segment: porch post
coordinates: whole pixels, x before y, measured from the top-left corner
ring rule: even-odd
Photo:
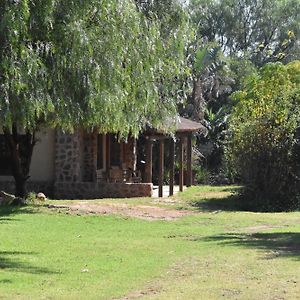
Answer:
[[[146,159],[145,174],[144,183],[152,183],[152,166],[153,162],[152,157],[153,147],[153,143],[151,139],[149,137],[146,141]]]
[[[184,157],[183,148],[183,137],[180,137],[179,146],[179,189],[181,193],[183,190],[184,175],[183,164],[183,155]]]
[[[110,147],[111,146],[110,143],[110,134],[106,134],[106,170],[108,171],[110,169],[111,165]]]
[[[137,142],[136,138],[133,138],[133,171],[136,172],[137,168]]]
[[[193,134],[189,133],[187,139],[187,182],[186,180],[187,187],[190,187],[192,184],[192,135]]]
[[[164,170],[164,139],[160,140],[159,155],[159,197],[163,197],[163,188]]]
[[[169,182],[170,180],[169,187],[169,196],[172,196],[174,193],[174,180],[175,162],[175,143],[173,138],[171,138],[170,141],[170,167]]]

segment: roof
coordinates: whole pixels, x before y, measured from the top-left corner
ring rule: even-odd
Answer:
[[[179,119],[176,125],[176,132],[180,133],[181,132],[195,132],[201,130],[199,129],[204,130],[204,126],[201,124],[197,122],[193,121],[190,120],[182,117],[179,117]]]
[[[163,124],[161,128],[152,129],[154,128],[148,128],[145,132],[146,136],[148,134],[163,134],[161,135],[169,134],[169,132],[184,133],[200,132],[205,134],[206,130],[206,128],[201,124],[197,122],[181,117],[178,116],[175,122],[174,123],[174,119],[166,119]]]

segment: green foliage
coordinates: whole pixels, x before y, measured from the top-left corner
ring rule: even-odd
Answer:
[[[190,0],[190,7],[193,21],[197,26],[200,36],[206,37],[210,41],[217,41],[226,55],[249,59],[256,65],[261,66],[266,62],[283,61],[290,61],[295,59],[299,59],[299,47],[300,21],[299,16],[300,4],[298,0],[286,0],[288,1],[274,0],[255,1],[249,0],[226,0],[222,1],[212,0]]]
[[[215,43],[200,43],[201,40],[196,35],[195,39],[189,48],[188,55],[188,59],[192,70],[193,90],[190,96],[187,100],[187,102],[181,113],[194,120],[203,121],[205,108],[211,103],[221,102],[220,99],[224,97],[224,95],[231,92],[231,88],[228,83],[233,80],[228,80],[230,75],[230,71],[228,67],[228,60],[223,54],[219,46]]]
[[[142,13],[138,11],[133,1],[81,1],[77,0],[71,2],[50,0],[41,2],[25,0],[26,1],[3,1],[0,4],[0,125],[10,129],[13,125],[33,131],[41,125],[45,124],[71,130],[75,127],[97,128],[104,132],[111,131],[126,135],[130,133],[136,135],[147,125],[159,127],[165,117],[174,117],[176,110],[176,102],[183,92],[179,79],[187,74],[185,51],[185,45],[189,38],[188,25],[183,9],[178,11],[177,23],[169,26],[168,34],[162,31],[162,23],[169,24],[171,20],[154,18],[150,20]]]
[[[300,207],[300,141],[299,137],[300,115],[300,88],[299,84],[300,66],[300,61],[294,61],[285,66],[280,63],[269,63],[246,81],[244,89],[235,93],[233,97],[237,103],[230,121],[230,130],[232,135],[229,141],[228,155],[233,165],[237,170],[246,186],[246,192],[263,208],[276,210]]]
[[[0,6],[0,125],[11,128],[13,123],[17,120],[18,125],[30,128],[37,122],[45,117],[45,112],[53,110],[47,87],[48,83],[48,74],[42,57],[46,51],[47,45],[40,41],[36,35],[36,31],[31,33],[29,28],[34,26],[35,14],[31,10],[30,1],[1,1]]]
[[[253,73],[257,67],[262,67],[265,63],[279,61],[286,63],[300,58],[299,44],[300,22],[299,16],[300,4],[299,0],[289,0],[285,1],[275,0],[254,1],[250,0],[189,0],[188,5],[192,23],[195,29],[196,42],[192,43],[195,56],[191,55],[194,74],[194,86],[193,93],[188,100],[188,106],[182,111],[188,116],[202,121],[207,126],[210,136],[199,141],[199,148],[201,152],[201,144],[205,143],[204,148],[204,154],[207,159],[208,165],[213,165],[218,173],[220,169],[228,167],[222,166],[224,147],[223,143],[216,142],[215,135],[211,129],[211,115],[203,113],[208,110],[213,114],[219,114],[220,109],[227,110],[230,115],[233,104],[229,94],[241,89],[245,78]],[[221,138],[219,142],[226,133],[226,126],[221,127],[217,126],[215,128]],[[206,151],[208,141],[215,145],[212,152]],[[214,54],[213,49],[219,49],[216,56],[207,54]]]
[[[209,183],[209,173],[206,169],[199,165],[195,164],[192,166],[192,170],[194,175],[194,180],[196,184],[205,184]]]
[[[207,109],[205,113],[206,127],[208,129],[206,139],[207,137],[207,140],[215,144],[216,149],[217,148],[221,147],[222,142],[225,134],[224,131],[227,127],[227,125],[229,114],[229,109],[224,106],[223,105],[215,114],[211,109]]]
[[[221,173],[225,173],[221,171],[223,163],[224,147],[226,135],[227,131],[229,114],[230,108],[225,106],[221,106],[215,114],[212,109],[206,109],[205,114],[205,118],[204,123],[207,130],[207,134],[201,138],[201,144],[206,148],[205,157],[206,168],[216,174]]]
[[[26,196],[26,203],[29,204],[33,205],[38,203],[39,202],[37,198],[37,194],[36,193],[31,191],[32,192],[29,192]]]
[[[246,59],[241,59],[233,57],[229,57],[229,64],[231,72],[231,77],[233,80],[233,84],[231,84],[232,90],[232,91],[236,91],[242,89],[243,87],[243,83],[245,82],[246,78],[250,76],[257,71],[255,66],[250,60]]]
[[[194,62],[194,69],[197,75],[201,75],[204,71],[211,72],[212,70],[217,68],[217,66],[221,64],[219,60],[220,56],[219,49],[216,45],[212,44],[209,44],[196,50]]]

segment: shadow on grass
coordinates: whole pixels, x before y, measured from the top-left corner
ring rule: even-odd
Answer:
[[[222,245],[229,245],[260,249],[268,252],[264,258],[267,259],[272,259],[278,257],[293,257],[300,261],[300,233],[296,232],[280,232],[278,233],[255,233],[251,234],[235,233],[230,233],[203,238],[198,239],[197,241],[218,242]]]
[[[9,251],[0,251],[0,270],[7,270],[15,272],[20,272],[34,274],[57,274],[58,272],[53,271],[46,268],[34,266],[29,263],[23,261],[19,256],[33,256],[38,254],[34,252]],[[10,222],[20,221],[14,217],[17,215],[26,214],[32,214],[37,213],[35,209],[31,207],[7,206],[0,206],[0,225]],[[3,279],[0,283],[10,283]]]
[[[19,259],[18,256],[31,255],[37,255],[37,253],[33,252],[10,251],[9,251],[0,251],[0,270],[7,270],[16,272],[20,272],[34,274],[56,274],[59,272],[52,271],[47,268],[37,267],[24,262]]]
[[[0,225],[1,223],[5,223],[8,221],[16,221],[16,219],[12,217],[19,214],[33,214],[37,212],[31,207],[27,206],[0,206]]]
[[[200,193],[198,197],[194,197],[194,199],[189,201],[189,204],[193,207],[201,211],[213,212],[220,211],[237,211],[260,212],[274,212],[278,211],[271,208],[268,209],[262,206],[262,204],[256,203],[247,197],[245,197],[244,192],[242,187],[224,187],[224,189],[218,189],[217,193],[221,192],[219,197],[212,194],[212,198],[208,196],[204,197]],[[226,194],[222,196],[222,192]]]
[[[228,211],[251,211],[251,208],[247,206],[245,202],[244,202],[236,191],[233,191],[233,194],[224,197],[220,197],[202,198],[192,200],[190,203],[191,206],[202,211],[209,211],[209,212],[221,210]]]
[[[12,284],[13,283],[12,280],[6,279],[2,279],[4,280],[0,280],[0,284]]]

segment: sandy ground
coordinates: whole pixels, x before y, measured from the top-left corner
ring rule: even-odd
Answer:
[[[98,204],[78,203],[69,203],[71,204],[55,205],[49,205],[48,208],[51,209],[65,209],[68,213],[73,214],[98,214],[102,215],[107,214],[116,214],[124,216],[133,217],[149,220],[167,220],[171,221],[187,215],[191,215],[193,212],[182,210],[168,209],[159,207],[151,206],[130,206],[126,204]]]

